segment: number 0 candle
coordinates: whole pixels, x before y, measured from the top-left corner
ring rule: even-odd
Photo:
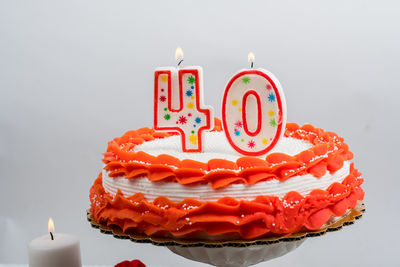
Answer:
[[[251,65],[251,69],[242,70],[232,77],[227,85],[223,96],[222,105],[222,120],[225,134],[229,142],[234,149],[242,154],[250,156],[259,156],[265,154],[275,146],[283,134],[285,129],[286,121],[286,104],[284,94],[278,80],[269,72],[263,69],[253,69],[254,60],[254,53],[249,53],[248,59]]]
[[[204,140],[203,135],[204,131],[209,130],[213,128],[213,111],[212,107],[203,105],[203,91],[202,68],[198,66],[180,68],[183,58],[183,52],[179,47],[175,54],[175,58],[179,61],[178,68],[170,67],[157,68],[155,72],[154,127],[157,130],[178,132],[181,135],[182,147],[183,152],[201,152]]]

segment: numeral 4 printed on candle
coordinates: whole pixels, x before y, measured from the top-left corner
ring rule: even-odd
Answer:
[[[169,68],[157,69],[155,72],[154,127],[157,130],[178,132],[181,136],[183,152],[201,152],[204,141],[203,135],[204,131],[209,130],[213,128],[213,111],[212,107],[203,105],[202,71],[201,68],[194,67],[182,69]]]

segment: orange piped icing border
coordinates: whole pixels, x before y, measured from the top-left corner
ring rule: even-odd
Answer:
[[[222,188],[233,183],[244,183],[250,185],[263,181],[274,179],[283,181],[293,176],[311,174],[317,177],[321,177],[328,171],[332,173],[342,168],[344,162],[353,158],[353,154],[349,151],[348,147],[337,134],[307,125],[300,126],[294,123],[287,123],[284,136],[309,141],[314,147],[293,156],[282,153],[270,153],[263,159],[252,157],[241,157],[235,162],[222,159],[213,159],[205,163],[189,159],[181,160],[165,154],[156,157],[141,151],[135,152],[134,147],[150,140],[168,137],[177,133],[158,132],[149,128],[142,128],[135,131],[129,131],[121,137],[116,138],[108,143],[107,151],[104,155],[103,161],[110,177],[116,177],[123,176],[128,179],[146,176],[151,181],[178,182],[183,185],[189,185],[199,183],[208,183],[214,189]],[[215,127],[212,131],[222,131],[221,121],[215,118]]]
[[[91,212],[96,220],[101,223],[105,223],[109,226],[118,226],[125,232],[132,231],[149,235],[168,236],[190,238],[194,238],[200,234],[206,234],[210,236],[233,235],[247,240],[263,237],[289,235],[304,229],[310,231],[319,229],[333,216],[342,216],[347,210],[355,207],[358,201],[363,199],[364,193],[360,186],[363,181],[359,172],[351,165],[350,173],[341,183],[335,182],[325,190],[317,189],[305,196],[293,191],[286,194],[285,198],[279,198],[275,196],[259,196],[252,201],[235,200],[234,196],[222,198],[214,202],[209,201],[203,202],[190,198],[184,200],[180,202],[174,202],[161,196],[149,203],[141,192],[129,197],[124,197],[120,190],[114,197],[103,189],[101,173],[90,190]]]

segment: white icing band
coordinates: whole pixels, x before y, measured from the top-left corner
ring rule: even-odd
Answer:
[[[275,179],[259,183],[249,186],[245,184],[232,184],[223,188],[215,190],[208,184],[191,185],[191,186],[168,182],[151,182],[145,177],[126,179],[122,177],[113,178],[108,176],[107,171],[103,170],[103,186],[107,192],[113,195],[120,189],[124,196],[127,197],[139,192],[143,193],[147,201],[151,202],[159,196],[163,196],[168,198],[173,201],[179,202],[187,198],[194,198],[201,201],[216,201],[221,198],[229,196],[239,200],[252,200],[258,196],[263,195],[273,195],[281,198],[291,191],[295,191],[304,196],[308,194],[315,189],[320,189],[325,190],[332,184],[336,182],[341,182],[350,174],[350,162],[346,161],[341,169],[333,174],[327,173],[323,176],[319,178],[309,174],[291,177],[283,182]]]
[[[134,150],[135,152],[142,151],[153,156],[157,156],[162,154],[166,154],[177,158],[181,160],[188,159],[199,161],[205,163],[212,159],[222,159],[229,160],[234,162],[238,159],[243,156],[236,152],[229,144],[224,133],[222,132],[204,132],[204,140],[205,140],[202,153],[186,153],[181,151],[181,137],[177,135],[161,139],[157,139],[143,143],[143,144],[135,146]],[[268,153],[281,152],[293,156],[314,146],[310,142],[289,137],[283,137],[274,148]],[[265,154],[259,158],[265,158]]]

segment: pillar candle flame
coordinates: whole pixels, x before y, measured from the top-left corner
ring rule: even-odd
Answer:
[[[54,233],[55,230],[54,223],[53,219],[50,217],[48,221],[48,232],[50,233]]]

